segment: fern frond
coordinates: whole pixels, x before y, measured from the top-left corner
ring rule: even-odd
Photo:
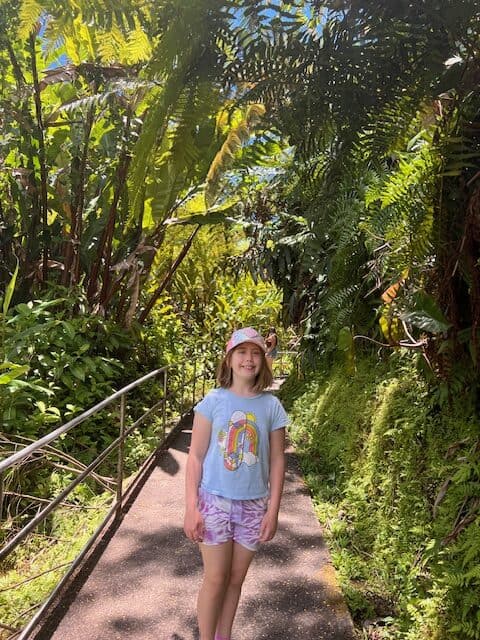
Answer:
[[[328,295],[326,299],[326,305],[329,309],[333,309],[341,307],[346,305],[350,303],[352,296],[354,296],[358,290],[358,285],[353,285],[343,289],[339,291],[334,292]]]
[[[401,199],[406,197],[409,192],[423,183],[427,175],[431,174],[434,168],[432,162],[431,151],[428,147],[425,151],[413,157],[410,155],[404,154],[399,157],[398,164],[398,168],[390,177],[383,187],[380,198],[382,208],[398,203]]]
[[[147,90],[153,87],[152,83],[141,81],[118,80],[109,83],[105,91],[83,98],[74,99],[60,106],[49,118],[50,121],[54,120],[57,114],[62,112],[69,113],[79,109],[84,110],[94,106],[103,107],[111,100],[116,100],[120,96],[142,90]]]
[[[244,117],[234,126],[230,130],[220,149],[215,156],[211,164],[207,174],[206,185],[206,197],[207,203],[213,202],[219,182],[221,176],[234,160],[235,156],[249,138],[253,129],[258,123],[265,113],[265,107],[260,104],[252,104],[247,107]]]
[[[23,41],[27,39],[35,28],[43,11],[42,6],[35,0],[23,0],[20,8],[19,17],[20,22],[18,30],[18,38]]]
[[[122,45],[122,42],[118,39],[116,31],[114,30],[97,34],[97,41],[98,53],[102,62],[105,64],[111,63],[119,59],[119,51]],[[124,46],[126,45],[126,41],[122,41]]]
[[[475,583],[479,583],[480,581],[480,565],[476,565],[478,566],[475,566],[471,569],[465,574],[466,583],[468,584],[473,582]]]
[[[126,54],[126,61],[130,64],[135,64],[150,59],[152,51],[150,40],[139,24],[137,24],[135,30],[129,32],[127,39]]]
[[[95,35],[91,26],[83,22],[82,16],[80,14],[70,22],[63,25],[62,34],[64,38],[66,53],[68,57],[76,66],[88,61],[94,61],[96,56],[94,42]]]
[[[161,92],[153,91],[149,99],[151,104],[146,114],[140,135],[133,151],[129,174],[130,191],[132,195],[132,218],[136,220],[142,208],[143,194],[148,169],[151,165],[156,150],[163,137],[166,118],[170,108],[174,93],[180,93],[181,89],[177,84],[179,80],[173,76],[169,80],[168,86]]]

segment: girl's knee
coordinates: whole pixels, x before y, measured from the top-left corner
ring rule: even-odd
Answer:
[[[237,571],[233,570],[230,575],[228,581],[228,585],[237,588],[241,588],[245,579],[246,575],[247,574],[243,571]]]
[[[225,589],[229,582],[230,578],[230,574],[221,572],[209,572],[204,575],[204,584],[214,589]]]

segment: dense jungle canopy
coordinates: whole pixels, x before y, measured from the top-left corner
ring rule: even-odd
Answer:
[[[409,448],[433,415],[443,420],[434,464],[417,502],[436,514],[450,483],[458,488],[441,531],[428,530],[422,520],[421,554],[393,567],[381,587],[403,596],[391,606],[369,638],[480,638],[478,595],[480,584],[478,423],[480,344],[480,16],[477,0],[292,0],[0,0],[0,351],[0,412],[3,453],[87,408],[121,384],[147,370],[199,351],[211,361],[233,326],[281,324],[281,344],[295,343],[301,356],[298,379],[290,381],[289,401],[299,398],[298,421],[318,420],[302,402],[305,380],[321,374],[314,406],[331,372],[343,377],[338,389],[354,389],[365,366],[385,382],[393,372],[419,385],[410,394],[421,401],[422,427],[398,446]],[[310,465],[326,434],[300,435]],[[84,457],[98,445],[98,433],[85,429],[79,441]],[[451,556],[441,556],[427,581],[426,558],[458,543]],[[353,590],[349,604],[364,618],[373,613]],[[362,432],[345,456],[344,469],[354,468]],[[464,458],[446,470],[437,460],[460,449]],[[344,566],[347,581],[362,573],[351,559]],[[384,393],[365,377],[364,384],[378,400]],[[405,549],[410,545],[404,516],[399,521]],[[45,493],[58,482],[42,470]],[[452,567],[449,585],[439,568],[443,561]],[[391,632],[388,620],[398,615],[403,622]],[[392,444],[387,436],[377,445],[384,454]],[[337,477],[337,490],[357,504]],[[344,445],[332,440],[329,456]]]
[[[383,342],[422,351],[426,367],[452,386],[476,385],[479,308],[478,253],[478,14],[475,2],[203,2],[41,2],[26,0],[20,4],[3,0],[0,6],[2,166],[1,179],[1,280],[4,288],[16,273],[13,303],[24,302],[57,287],[83,296],[87,310],[126,326],[145,322],[161,295],[177,286],[173,273],[189,253],[202,226],[222,225],[222,235],[243,226],[248,243],[235,270],[249,267],[256,278],[273,277],[283,293],[285,320],[299,326],[316,353],[335,348],[339,337],[344,348],[353,350],[353,335],[364,334]]]

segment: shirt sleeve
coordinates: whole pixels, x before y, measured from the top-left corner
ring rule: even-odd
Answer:
[[[272,410],[271,431],[286,427],[290,422],[287,414],[281,403],[276,396],[272,396],[274,401]]]
[[[194,411],[199,413],[211,421],[213,421],[213,412],[215,401],[215,396],[214,392],[210,391],[205,397],[194,406]]]

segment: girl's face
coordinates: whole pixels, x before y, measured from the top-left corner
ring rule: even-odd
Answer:
[[[234,376],[240,379],[252,382],[253,383],[256,377],[260,372],[263,360],[263,354],[261,348],[254,344],[246,342],[238,346],[231,352],[230,365]]]

